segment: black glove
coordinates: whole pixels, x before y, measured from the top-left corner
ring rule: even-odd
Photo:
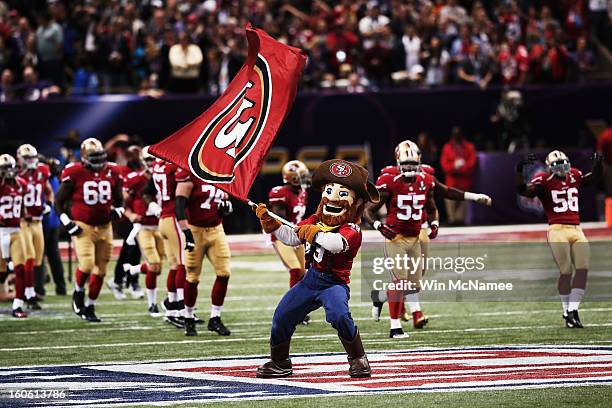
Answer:
[[[233,211],[233,205],[231,201],[227,200],[224,200],[219,203],[218,208],[219,213],[224,217],[232,213]]]
[[[125,209],[122,207],[112,207],[111,210],[110,216],[111,220],[116,221],[122,218],[125,212]]]
[[[190,252],[192,252],[195,248],[195,241],[192,233],[190,229],[188,228],[183,230],[184,235],[186,240],[185,247],[184,249]]]
[[[592,161],[597,165],[601,164],[603,160],[603,156],[600,153],[596,152],[592,155]]]
[[[526,164],[531,164],[536,161],[537,161],[537,157],[534,153],[530,153],[518,162],[516,166],[516,171],[518,172],[522,172],[523,168]]]
[[[60,220],[63,225],[70,236],[77,236],[81,234],[82,230],[66,213],[62,213],[60,216]]]

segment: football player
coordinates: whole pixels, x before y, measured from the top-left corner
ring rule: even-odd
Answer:
[[[184,289],[185,317],[185,333],[188,337],[197,335],[193,313],[197,297],[197,289],[204,256],[208,258],[216,274],[216,278],[211,291],[211,312],[208,324],[208,330],[216,332],[220,335],[229,336],[231,331],[226,328],[221,319],[221,313],[230,276],[230,252],[222,222],[222,217],[231,213],[233,209],[232,204],[228,199],[227,193],[213,186],[203,182],[193,175],[183,170],[178,170],[176,177],[177,181],[175,216],[185,236],[186,244],[186,280]]]
[[[603,171],[602,158],[598,153],[594,154],[592,171],[583,175],[581,171],[572,167],[568,158],[564,153],[558,150],[554,150],[548,154],[545,161],[547,168],[547,172],[540,172],[534,175],[530,182],[526,184],[523,175],[523,166],[535,160],[535,156],[531,155],[517,164],[516,182],[518,193],[526,197],[538,197],[546,213],[549,225],[547,238],[555,261],[559,268],[560,274],[558,281],[558,289],[563,309],[563,317],[567,328],[582,328],[583,326],[579,317],[578,309],[585,292],[590,254],[589,244],[580,226],[579,203],[579,189],[583,186],[592,184],[599,179]]]
[[[176,174],[179,168],[172,163],[156,158],[152,175],[157,194],[162,210],[159,222],[159,230],[164,240],[164,246],[169,265],[169,270],[167,278],[167,288],[168,296],[162,304],[166,311],[163,320],[179,328],[184,328],[183,313],[184,305],[185,263],[184,258],[185,238],[175,217],[176,189]]]
[[[8,273],[8,269],[11,263],[15,274],[15,295],[12,308],[12,316],[16,318],[24,318],[28,316],[23,310],[25,295],[25,265],[25,246],[23,234],[20,233],[20,224],[23,206],[23,197],[27,190],[26,182],[18,176],[18,170],[16,160],[10,155],[3,153],[0,157],[0,250],[1,254],[0,265],[0,273],[4,274]]]
[[[95,313],[95,304],[103,284],[108,263],[111,257],[113,241],[113,234],[111,221],[120,219],[124,213],[122,191],[122,178],[114,164],[107,161],[106,153],[101,142],[94,138],[87,138],[80,146],[80,162],[68,164],[61,174],[61,183],[56,196],[55,206],[60,216],[60,220],[74,241],[78,260],[73,298],[73,310],[81,318],[90,322],[101,322]],[[86,300],[84,286],[89,279],[88,297]]]
[[[433,196],[435,185],[434,178],[429,174],[420,172],[420,150],[412,141],[403,141],[395,148],[395,155],[400,174],[395,175],[387,173],[380,175],[375,186],[380,190],[381,199],[379,203],[367,205],[364,214],[364,219],[385,237],[385,255],[390,258],[407,255],[414,260],[412,268],[400,268],[398,264],[392,271],[393,282],[408,282],[408,288],[402,291],[398,290],[388,291],[389,309],[391,323],[390,338],[407,337],[402,328],[401,319],[403,305],[402,298],[411,308],[415,326],[423,326],[427,321],[421,310],[418,296],[423,267],[422,252],[419,237],[422,225],[423,211],[427,212],[428,221],[431,231],[428,236],[431,240],[437,236],[439,224],[438,211]],[[385,204],[388,212],[385,224],[378,219],[377,212]]]
[[[49,212],[54,199],[54,194],[49,182],[50,170],[46,164],[39,162],[38,153],[35,147],[29,144],[23,144],[17,150],[17,157],[20,170],[18,175],[27,182],[27,190],[23,199],[25,214],[21,221],[20,228],[24,238],[25,248],[25,294],[27,306],[34,310],[39,310],[38,298],[34,288],[35,276],[40,283],[43,273],[42,264],[44,253],[44,237],[42,225],[43,215]]]
[[[160,316],[156,298],[157,278],[161,272],[162,262],[164,255],[164,241],[159,229],[159,218],[162,209],[156,201],[157,193],[152,181],[151,175],[156,158],[148,153],[148,147],[144,147],[140,153],[143,164],[144,170],[131,172],[126,177],[124,185],[124,199],[126,203],[126,218],[135,226],[126,240],[128,246],[136,243],[130,241],[136,238],[141,251],[144,255],[146,261],[137,265],[123,264],[125,270],[134,276],[140,273],[145,274],[145,282],[148,305],[148,312],[151,317],[156,317]]]
[[[283,164],[282,171],[283,185],[272,188],[268,195],[268,207],[274,213],[284,218],[294,224],[301,222],[306,210],[307,200],[307,190],[310,185],[310,174],[308,169],[304,163],[298,160],[293,160]],[[289,287],[292,287],[300,281],[306,272],[304,246],[293,247],[285,245],[272,234],[271,237],[272,244],[279,257],[289,272]]]
[[[479,193],[466,192],[456,188],[450,187],[438,180],[435,176],[435,170],[432,166],[425,164],[420,164],[420,171],[430,174],[434,179],[435,184],[434,197],[458,201],[471,201],[488,206],[492,205],[492,199],[488,195]],[[429,226],[427,222],[427,212],[423,211],[422,225],[419,237],[423,259],[423,275],[425,274],[430,242],[429,233]],[[380,295],[385,292],[373,291],[372,296],[373,303],[372,316],[375,321],[379,321],[382,308],[384,303]],[[386,166],[381,170],[381,174],[390,174],[396,176],[401,172],[396,164],[395,166]],[[423,328],[429,320],[425,317],[418,320],[413,320],[413,326],[417,329]],[[410,317],[404,308],[402,312],[402,320],[406,321],[410,320]],[[418,146],[414,145],[412,147],[418,149]]]

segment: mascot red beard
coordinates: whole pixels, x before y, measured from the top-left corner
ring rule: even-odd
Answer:
[[[274,234],[276,238],[285,244],[294,247],[308,243],[312,245],[312,262],[304,278],[284,295],[274,313],[271,331],[271,360],[258,368],[257,376],[261,378],[276,378],[292,375],[292,365],[289,357],[290,341],[297,325],[311,312],[323,306],[326,314],[326,320],[335,328],[348,356],[350,377],[370,377],[371,371],[359,333],[348,308],[350,275],[353,261],[359,250],[362,238],[359,222],[366,202],[379,202],[379,192],[368,179],[368,172],[362,166],[336,159],[324,162],[315,170],[311,185],[323,193],[316,213],[307,218],[294,228],[282,224],[270,215],[264,204],[256,205],[255,211],[265,232]]]

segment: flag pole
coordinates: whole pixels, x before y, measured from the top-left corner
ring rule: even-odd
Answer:
[[[285,225],[290,226],[288,227],[295,228],[297,224],[291,223],[291,222],[276,214],[268,210],[268,214],[273,218]],[[256,207],[257,205],[256,203],[249,199],[248,199],[246,203],[252,207]]]

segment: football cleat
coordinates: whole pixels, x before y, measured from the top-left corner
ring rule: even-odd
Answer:
[[[164,317],[164,321],[172,325],[177,328],[184,328],[184,320],[182,317],[174,316],[168,316],[168,315]]]
[[[130,293],[132,298],[135,299],[143,299],[144,297],[144,292],[141,288],[138,282],[134,282],[130,288]]]
[[[155,304],[149,305],[148,312],[151,317],[160,317],[161,315],[157,305]]]
[[[402,306],[402,311],[400,316],[401,320],[407,322],[411,320],[411,316],[410,315],[406,310],[405,305]]]
[[[194,314],[194,318],[195,324],[200,325],[204,324],[204,321],[198,317],[198,316]]]
[[[577,309],[573,311],[568,311],[568,317],[571,321],[573,325],[573,328],[583,328],[583,326],[580,320]]]
[[[566,311],[562,316],[564,320],[565,324],[567,328],[572,328],[574,327],[573,322],[570,318]]]
[[[194,318],[186,318],[184,319],[184,323],[185,335],[188,336],[197,336],[197,333],[196,326]]]
[[[412,315],[413,325],[415,329],[422,329],[428,322],[428,317],[424,315],[421,311],[416,311],[412,313]]]
[[[95,306],[93,305],[88,305],[90,306],[86,306],[84,312],[82,316],[83,319],[88,321],[89,322],[101,322],[101,320],[96,316],[95,311]]]
[[[217,332],[220,336],[229,336],[231,333],[229,329],[227,329],[221,320],[221,318],[217,316],[217,317],[210,318],[208,322],[208,330],[211,331]]]
[[[40,310],[42,309],[36,297],[33,297],[26,300],[27,308],[33,310]]]
[[[377,322],[380,321],[381,312],[382,312],[383,303],[381,302],[374,302],[372,308],[372,316],[373,320]]]
[[[301,323],[302,325],[307,326],[308,326],[311,318],[307,315],[303,320]]]
[[[75,290],[73,293],[72,298],[72,306],[74,313],[80,316],[83,314],[84,310],[84,292],[82,291],[80,292]]]
[[[408,333],[405,333],[402,328],[397,328],[395,329],[390,329],[390,333],[389,337],[394,339],[398,339],[407,338],[409,337]]]
[[[12,310],[12,316],[15,318],[27,318],[28,316],[28,314],[27,313],[23,311],[21,307],[19,307],[17,308]]]
[[[116,300],[123,300],[127,297],[126,296],[123,292],[122,287],[114,282],[113,280],[109,280],[105,282],[107,286],[111,291]]]

